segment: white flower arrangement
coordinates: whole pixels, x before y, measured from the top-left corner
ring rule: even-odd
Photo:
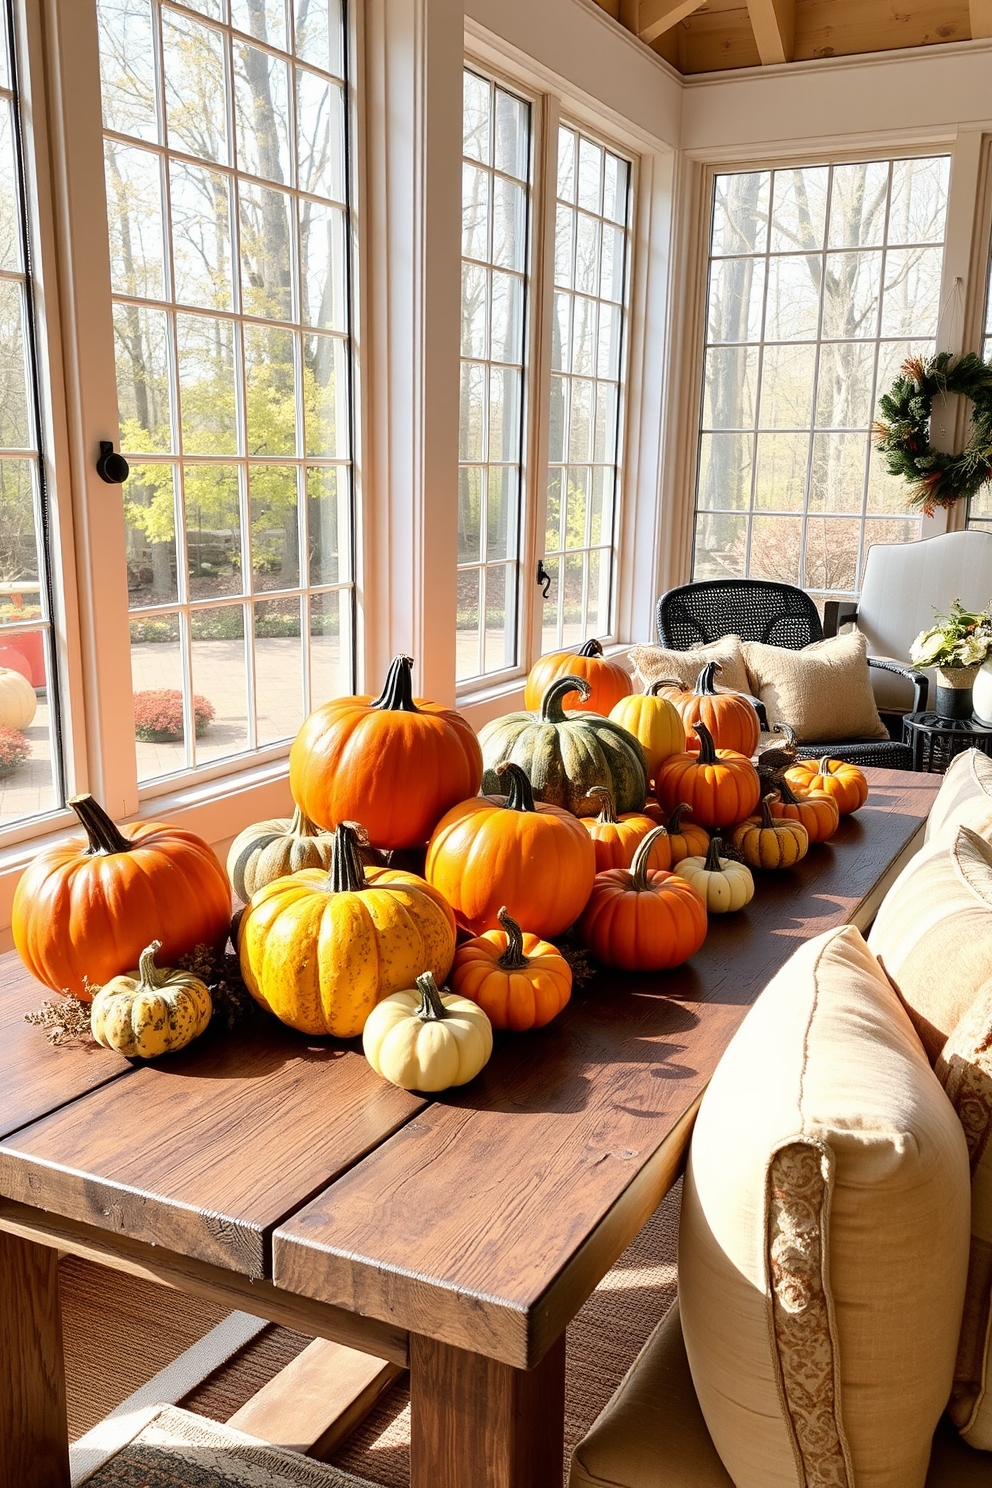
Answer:
[[[954,669],[981,665],[992,653],[992,600],[982,612],[971,612],[964,610],[959,601],[954,599],[949,615],[936,614],[934,625],[917,636],[910,648],[910,658],[915,668],[921,670],[931,666]]]

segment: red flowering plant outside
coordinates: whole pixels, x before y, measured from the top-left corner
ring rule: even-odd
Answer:
[[[0,777],[4,777],[13,773],[30,756],[30,746],[24,734],[10,726],[0,725]]]
[[[181,691],[173,689],[146,690],[134,694],[135,738],[145,742],[172,742],[183,738],[183,712]],[[193,707],[196,737],[201,737],[215,716],[215,706],[202,695],[193,694]]]

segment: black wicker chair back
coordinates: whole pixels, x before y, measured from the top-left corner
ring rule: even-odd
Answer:
[[[683,585],[670,590],[658,600],[657,625],[661,644],[670,649],[683,650],[710,643],[727,634],[737,634],[743,639],[797,650],[823,638],[822,624],[814,603],[806,593],[796,587],[771,581],[743,578],[728,578]]]

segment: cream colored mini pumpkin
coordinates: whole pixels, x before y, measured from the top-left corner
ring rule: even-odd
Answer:
[[[685,858],[673,867],[672,871],[689,882],[702,898],[709,914],[719,914],[737,911],[750,902],[754,894],[754,880],[749,868],[743,863],[719,856],[722,840],[716,836],[711,839],[706,857],[697,856]]]
[[[491,1021],[477,1004],[465,998],[440,993],[430,971],[417,978],[417,990],[403,990],[387,996],[370,1012],[363,1032],[363,1049],[372,1068],[392,1083],[404,1089],[435,1093],[468,1082],[483,1068],[491,1055],[493,1041]]]
[[[206,1030],[212,1014],[212,1001],[207,985],[185,970],[155,967],[154,960],[161,943],[154,940],[141,954],[138,972],[111,978],[94,997],[91,1014],[91,1027],[97,1042],[126,1056],[149,1059],[184,1047]]]
[[[29,681],[19,672],[10,668],[0,668],[0,724],[20,730],[29,727],[34,719],[37,707],[36,695]]]

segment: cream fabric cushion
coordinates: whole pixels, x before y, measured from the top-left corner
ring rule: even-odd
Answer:
[[[666,678],[673,678],[691,688],[703,667],[710,661],[718,662],[721,669],[714,680],[718,688],[747,694],[751,692],[740,638],[735,635],[727,635],[709,645],[684,651],[670,650],[657,645],[643,644],[633,646],[628,654],[628,663],[633,665],[635,681],[645,690],[654,682]]]
[[[792,726],[800,743],[837,742],[849,739],[888,738],[888,733],[879,716],[869,676],[866,639],[857,631],[816,642],[798,651],[752,642],[742,644],[752,692],[764,703],[770,727],[782,723]]]
[[[929,842],[940,834],[945,839],[948,832],[953,833],[959,825],[966,825],[987,839],[992,837],[992,760],[978,750],[971,749],[954,757],[942,779],[940,790],[932,808],[926,826],[925,841]]]
[[[692,1384],[676,1303],[656,1328],[610,1402],[573,1453],[568,1488],[735,1488],[710,1439]],[[936,1432],[925,1488],[991,1488],[992,1465],[986,1457],[964,1445],[945,1419]]]
[[[950,1393],[965,1285],[969,1228],[969,1175],[964,1134],[892,989],[858,931],[847,925],[803,944],[760,996],[722,1058],[700,1107],[684,1185],[679,1253],[679,1295],[684,1336],[695,1388],[711,1437],[736,1488],[800,1488],[813,1483],[839,1488],[924,1488],[932,1435]]]
[[[948,828],[948,839],[938,835],[910,860],[884,898],[867,941],[906,1008],[932,1063],[936,1061],[947,1039],[992,974],[992,847],[967,827]]]
[[[992,1093],[992,985],[991,981],[952,1033],[937,1062],[936,1072],[961,1120],[967,1140],[972,1178],[971,1248],[964,1310],[950,1409],[953,1420],[972,1447],[992,1451],[992,1381],[989,1377],[992,1312]]]

